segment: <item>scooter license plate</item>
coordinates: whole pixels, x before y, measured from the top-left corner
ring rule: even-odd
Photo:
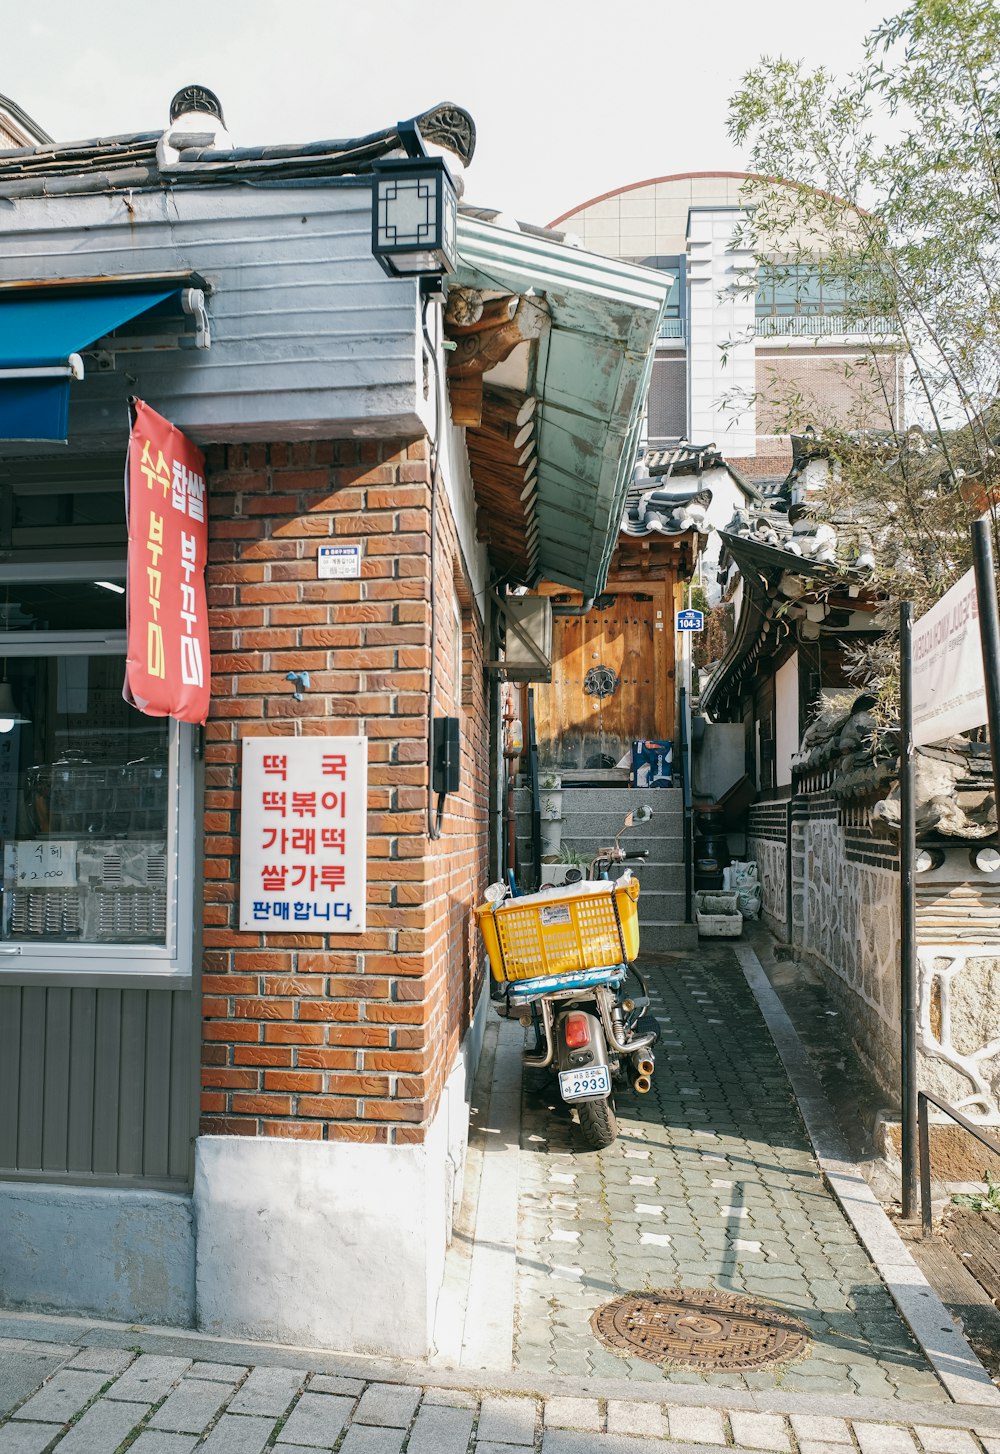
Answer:
[[[607,1096],[611,1091],[610,1073],[607,1066],[597,1066],[560,1072],[559,1077],[560,1092],[564,1101],[570,1101],[603,1096]]]

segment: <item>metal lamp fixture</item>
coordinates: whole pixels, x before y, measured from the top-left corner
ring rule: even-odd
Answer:
[[[372,252],[386,273],[394,277],[438,277],[457,269],[457,195],[454,182],[446,165],[440,158],[418,156],[386,159],[373,163]]]

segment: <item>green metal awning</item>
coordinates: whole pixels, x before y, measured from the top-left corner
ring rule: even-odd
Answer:
[[[536,508],[539,547],[537,565],[540,577],[581,590],[585,597],[597,596],[604,587],[634,464],[661,316],[672,281],[670,275],[591,253],[542,236],[507,229],[461,215],[458,228],[459,267],[456,282],[464,287],[544,295],[551,325],[540,341],[535,371],[538,473]]]

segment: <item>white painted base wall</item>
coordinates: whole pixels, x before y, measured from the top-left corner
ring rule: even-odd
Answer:
[[[436,1306],[455,1206],[460,1197],[468,1128],[468,1098],[482,1040],[489,994],[484,994],[423,1145],[395,1146],[205,1136],[197,1141],[194,1201],[197,1230],[196,1304],[198,1328],[215,1334],[365,1353],[420,1357],[430,1354]]]

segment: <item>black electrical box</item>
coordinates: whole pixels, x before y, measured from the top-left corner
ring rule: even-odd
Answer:
[[[440,796],[459,791],[460,785],[460,723],[457,717],[436,717],[433,726],[433,760],[432,783],[434,792]]]

